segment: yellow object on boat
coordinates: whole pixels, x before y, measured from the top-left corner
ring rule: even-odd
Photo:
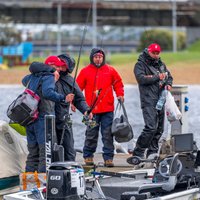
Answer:
[[[9,123],[9,125],[19,133],[24,136],[26,136],[26,128],[25,127],[20,125],[21,124],[15,123]]]

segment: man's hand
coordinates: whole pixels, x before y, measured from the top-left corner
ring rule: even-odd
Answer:
[[[56,71],[54,73],[54,77],[56,83],[59,79],[60,75],[57,71]]]
[[[72,102],[74,99],[74,94],[71,93],[67,95],[65,100],[68,102]]]
[[[116,98],[122,102],[124,102],[124,96],[119,96]]]
[[[86,117],[88,114],[88,117],[91,121],[93,119],[93,115],[92,112],[90,112],[89,116],[87,110],[84,114]]]
[[[71,110],[74,112],[76,112],[76,108],[71,102],[70,106],[71,104]]]
[[[166,85],[165,88],[166,90],[171,91],[172,87],[171,85]]]
[[[160,80],[164,80],[166,78],[167,74],[165,73],[159,73],[159,78]]]

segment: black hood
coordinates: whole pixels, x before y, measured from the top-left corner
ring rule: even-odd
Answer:
[[[75,60],[73,58],[66,54],[62,54],[58,56],[60,59],[66,63],[68,67],[67,72],[72,73],[75,67]]]
[[[146,47],[140,56],[139,55],[138,61],[141,61],[149,65],[154,66],[162,66],[163,64],[160,58],[159,59],[155,59],[151,57],[148,53],[148,51]]]
[[[53,73],[57,70],[56,69],[50,66],[43,63],[37,62],[33,62],[29,67],[29,71],[33,74],[42,73],[40,74],[45,73]]]
[[[104,65],[105,63],[105,53],[103,49],[99,48],[94,48],[91,50],[90,57],[90,63],[94,65],[95,65],[97,67],[100,67]],[[103,61],[101,65],[99,66],[97,66],[95,64],[93,61],[93,58],[94,54],[99,53],[99,52],[103,54]]]

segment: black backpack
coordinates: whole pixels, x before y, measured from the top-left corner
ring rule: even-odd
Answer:
[[[35,121],[38,117],[39,114],[38,109],[38,105],[40,101],[40,97],[33,91],[29,89],[28,90],[28,86],[31,80],[30,80],[26,88],[23,93],[18,96],[9,106],[7,110],[7,115],[10,120],[11,118],[11,121],[19,124],[23,126],[26,126],[30,124]],[[40,87],[39,86],[39,82],[38,85],[36,88]]]

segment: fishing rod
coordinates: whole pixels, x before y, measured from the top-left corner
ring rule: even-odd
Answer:
[[[92,4],[92,0],[90,6],[91,7],[89,7],[87,15],[86,22],[84,27],[83,34],[81,42],[81,47],[80,45],[79,53],[78,57],[77,64],[75,72],[73,84],[72,89],[72,93],[74,93],[74,88],[75,90],[74,86],[75,88],[75,83],[78,71],[80,60],[82,49],[85,38],[86,33],[87,31],[87,27],[88,23],[91,10]]]
[[[99,97],[102,90],[102,88],[98,90],[96,97],[94,101],[90,107],[91,108],[87,111],[87,115],[84,115],[83,118],[82,122],[87,126],[89,126],[91,128],[95,127],[97,124],[95,120],[94,119],[90,120],[89,117],[89,115],[95,107],[99,101],[100,100]],[[101,96],[101,100],[102,99],[106,96],[108,92],[111,88],[109,86],[109,89],[108,87],[106,91],[105,91],[103,96]],[[117,81],[115,80],[113,84],[114,85]]]
[[[102,89],[99,89],[97,93],[96,97],[93,103],[88,111],[88,113],[89,115],[97,104],[97,102],[99,98],[100,92],[101,94]]]

